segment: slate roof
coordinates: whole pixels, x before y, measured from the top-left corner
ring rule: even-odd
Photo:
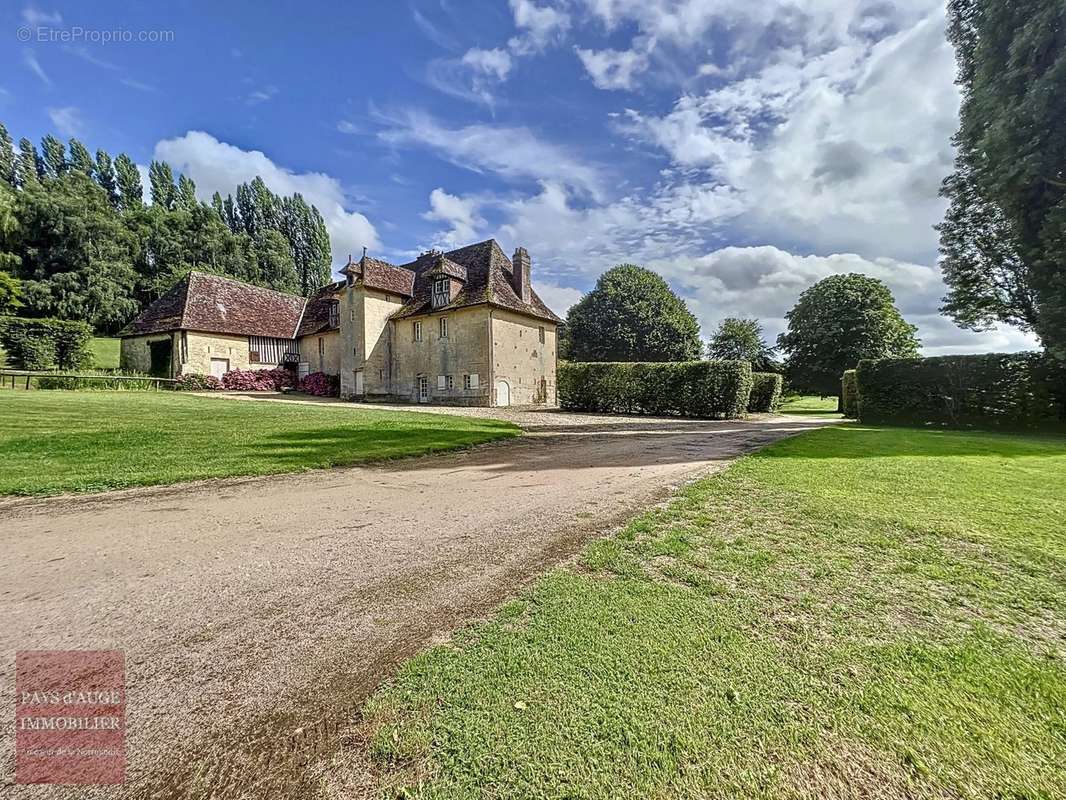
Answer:
[[[156,301],[147,307],[120,332],[120,336],[127,337],[185,329],[205,332],[244,336],[260,336],[278,338],[293,338],[303,314],[306,300],[301,297],[256,286],[228,278],[200,272],[191,272]]]
[[[515,291],[512,282],[512,264],[494,238],[444,253],[426,253],[398,268],[410,271],[414,276],[413,294],[410,300],[393,315],[394,319],[410,317],[431,311],[442,311],[482,304],[489,304],[556,323],[563,322],[531,291],[531,303],[523,303]],[[439,309],[431,309],[430,299],[432,276],[443,271],[449,274],[455,266],[466,272],[464,282],[450,304]]]
[[[338,293],[344,289],[346,283],[343,281],[329,284],[321,289],[309,298],[296,334],[297,338],[304,336],[322,333],[332,330],[338,330],[338,327],[329,325],[330,308],[338,299]]]

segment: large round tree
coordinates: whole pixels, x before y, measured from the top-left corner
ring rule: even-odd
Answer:
[[[701,351],[698,322],[683,302],[659,275],[647,269],[631,264],[621,264],[600,276],[595,288],[569,310],[564,331],[566,356],[573,361],[619,361],[624,362],[647,361],[685,361],[698,359]]]
[[[859,274],[843,274],[825,278],[803,292],[796,306],[786,315],[789,330],[778,337],[778,346],[787,356],[786,372],[791,387],[800,391],[840,397],[842,372],[854,368],[861,359],[917,356],[919,344],[915,327],[906,322],[896,307],[890,290],[882,281]]]

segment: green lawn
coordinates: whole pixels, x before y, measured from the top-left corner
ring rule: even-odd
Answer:
[[[332,407],[262,403],[197,397],[167,392],[6,391],[0,392],[0,494],[41,495],[168,483],[203,478],[293,472],[464,447],[519,434],[517,427],[498,421],[433,414],[378,411],[356,406]]]
[[[783,414],[809,416],[820,418],[829,418],[840,419],[841,415],[837,411],[837,399],[833,397],[805,396],[797,396],[784,399],[778,411]]]
[[[1066,439],[844,426],[816,431],[779,443],[681,491],[671,505],[637,518],[618,534],[589,546],[578,565],[555,570],[489,620],[418,657],[368,703],[362,724],[375,772],[388,794],[419,797],[724,798],[1066,798]]]
[[[94,369],[118,369],[120,358],[120,340],[116,338],[109,338],[97,337],[92,340],[93,364]]]

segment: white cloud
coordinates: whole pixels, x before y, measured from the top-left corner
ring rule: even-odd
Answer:
[[[44,25],[58,25],[62,23],[62,17],[59,11],[45,12],[31,6],[22,9],[22,17],[26,24],[36,27]]]
[[[44,70],[32,49],[23,51],[23,62],[46,86],[51,87],[52,81]]]
[[[647,69],[649,62],[647,54],[636,50],[621,51],[610,49],[595,51],[578,47],[574,49],[596,87],[604,90],[623,89],[633,89],[635,85],[635,77]]]
[[[498,80],[505,80],[512,67],[511,55],[505,50],[498,48],[487,50],[479,48],[472,48],[466,52],[462,58],[462,63],[481,73],[494,76]]]
[[[456,165],[478,172],[493,172],[508,180],[526,179],[555,181],[595,197],[601,195],[601,177],[597,168],[586,163],[563,147],[543,141],[527,128],[476,124],[451,129],[425,113],[409,110],[393,117],[378,116],[388,127],[378,135],[383,142],[398,146],[420,146],[428,148]]]
[[[272,100],[277,94],[279,90],[276,86],[268,85],[253,91],[247,96],[245,101],[247,105],[257,105]]]
[[[579,301],[585,293],[580,290],[570,287],[562,286],[549,282],[533,280],[533,289],[549,308],[559,316],[565,318],[569,309]],[[536,274],[535,266],[532,274]]]
[[[179,172],[189,175],[196,183],[198,196],[207,200],[215,190],[223,194],[232,193],[238,183],[247,182],[259,175],[273,192],[283,195],[299,192],[322,213],[330,234],[335,264],[343,263],[348,253],[359,253],[364,245],[372,250],[381,247],[375,228],[364,215],[347,209],[345,192],[337,179],[322,172],[297,173],[276,164],[261,151],[247,151],[221,141],[203,131],[190,131],[183,136],[160,141],[155,148],[155,158],[167,161]]]
[[[478,214],[478,202],[472,198],[465,198],[450,194],[440,188],[435,188],[430,195],[430,210],[423,215],[425,219],[444,222],[450,226],[449,230],[440,233],[434,244],[451,249],[470,243],[478,238],[477,231],[486,223]]]
[[[529,0],[509,0],[515,26],[521,31],[520,35],[509,40],[508,45],[516,54],[524,55],[539,51],[564,34],[569,29],[571,22],[570,16],[563,10],[550,6],[539,6]]]
[[[758,71],[701,95],[682,95],[668,115],[649,116],[632,109],[627,112],[628,131],[663,150],[678,167],[695,169],[735,188],[751,209],[743,224],[764,238],[798,241],[821,251],[844,249],[931,260],[937,243],[931,226],[943,216],[943,201],[937,196],[941,179],[951,170],[950,138],[957,122],[958,94],[953,84],[954,56],[944,36],[943,14],[939,11],[908,28],[872,44],[858,38],[810,58],[802,48],[781,49]]]
[[[72,137],[81,135],[84,129],[84,125],[78,108],[71,106],[65,107],[47,107],[47,113],[52,123],[59,132],[65,136]]]

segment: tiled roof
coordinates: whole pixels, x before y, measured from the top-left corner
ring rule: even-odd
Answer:
[[[345,287],[345,281],[329,284],[318,291],[308,299],[306,307],[296,335],[298,337],[316,334],[339,329],[334,326],[330,326],[330,310],[333,304],[338,301],[339,294]]]
[[[531,291],[531,303],[523,303],[515,291],[512,282],[512,264],[494,239],[485,241],[441,254],[432,252],[423,254],[414,261],[399,267],[414,273],[415,278],[412,298],[392,318],[403,318],[425,313],[431,310],[430,294],[433,273],[438,273],[442,255],[445,264],[451,263],[465,270],[466,280],[449,305],[435,311],[446,310],[481,304],[490,304],[534,317],[557,323],[563,321],[551,311],[535,293]]]
[[[121,332],[119,336],[135,336],[183,329],[243,336],[261,336],[279,338],[293,338],[306,304],[305,298],[256,286],[220,276],[197,272],[191,272],[160,298],[146,308]]]
[[[385,261],[364,255],[358,262],[351,262],[341,271],[346,274],[352,274],[368,288],[400,295],[408,298],[413,294],[414,273]]]

